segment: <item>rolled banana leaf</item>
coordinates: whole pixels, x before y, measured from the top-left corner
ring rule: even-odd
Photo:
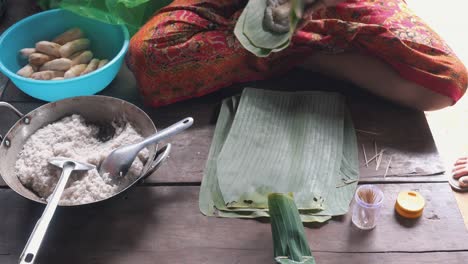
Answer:
[[[288,195],[279,193],[273,193],[268,196],[268,204],[271,221],[271,226],[273,241],[275,261],[281,264],[315,264],[315,260],[312,256],[298,210],[294,201],[292,195]]]

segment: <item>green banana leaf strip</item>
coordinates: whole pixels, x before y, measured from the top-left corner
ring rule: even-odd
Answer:
[[[156,11],[172,2],[171,0],[160,0],[156,1],[146,0],[40,0],[39,5],[45,9],[59,7],[70,11],[82,16],[97,20],[105,23],[122,25],[126,25],[131,35],[137,32],[139,28],[147,22]]]
[[[298,263],[307,264],[314,264],[315,261],[310,250],[301,219],[297,208],[292,197],[288,195],[277,193],[273,193],[268,196],[268,205],[270,216],[272,234],[275,259],[277,263],[286,264]]]
[[[269,217],[268,210],[264,208],[227,208],[219,186],[217,171],[217,159],[229,134],[239,107],[240,98],[237,96],[224,100],[223,102],[216,127],[201,188],[199,200],[200,211],[205,215],[212,216],[240,218],[246,218]],[[354,130],[349,114],[346,114],[345,125],[343,154],[339,157],[343,158],[340,167],[340,172],[334,175],[334,185],[328,186],[332,189],[324,192],[332,192],[330,201],[325,200],[326,206],[314,209],[303,208],[300,212],[301,219],[305,222],[324,222],[330,219],[332,215],[338,215],[346,213],[357,183],[357,148]],[[289,96],[290,93],[281,93],[280,96]],[[332,199],[338,199],[339,201],[332,202]],[[266,93],[272,93],[268,91],[263,91]]]

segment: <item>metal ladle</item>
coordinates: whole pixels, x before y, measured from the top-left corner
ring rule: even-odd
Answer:
[[[190,127],[193,123],[193,118],[188,117],[148,137],[142,141],[137,143],[120,147],[112,151],[103,161],[99,167],[99,173],[101,176],[105,174],[109,175],[111,179],[125,176],[139,152],[146,147],[151,144],[157,143],[157,142],[181,132]]]
[[[50,222],[54,214],[71,173],[74,171],[87,171],[95,168],[95,166],[90,164],[80,162],[67,158],[58,157],[49,160],[49,163],[58,167],[62,168],[62,172],[58,182],[50,198],[42,215],[36,224],[20,257],[20,264],[29,264],[33,263],[41,246],[44,237],[48,228]]]

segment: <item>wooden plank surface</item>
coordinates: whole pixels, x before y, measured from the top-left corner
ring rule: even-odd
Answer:
[[[114,199],[94,205],[71,208],[59,208],[45,241],[39,263],[70,263],[90,263],[82,260],[87,255],[103,260],[108,257],[103,263],[109,263],[134,260],[138,263],[148,261],[156,255],[164,264],[168,260],[173,260],[177,263],[231,263],[229,259],[259,258],[257,262],[243,261],[239,263],[271,263],[272,246],[270,226],[267,221],[216,218],[203,216],[198,210],[198,196],[199,188],[195,186],[136,187]],[[390,184],[378,185],[384,190],[385,201],[377,227],[371,231],[360,231],[352,225],[349,214],[320,226],[313,225],[305,229],[312,251],[317,252],[401,252],[458,251],[468,250],[468,236],[452,195],[446,183],[432,183],[430,184]],[[0,189],[0,210],[2,214],[0,221],[0,256],[10,255],[15,256],[19,255],[37,219],[42,212],[43,206],[26,200],[8,189]],[[398,191],[410,189],[420,191],[427,201],[427,206],[421,219],[414,221],[402,220],[395,216],[393,206]],[[207,257],[195,262],[187,262],[190,257],[198,258]],[[358,257],[355,262],[346,263],[362,263]],[[230,257],[219,259],[226,254]]]
[[[207,248],[202,251],[197,248],[187,248],[181,251],[175,250],[169,250],[162,252],[147,251],[135,252],[130,252],[125,254],[108,251],[101,253],[96,252],[81,254],[57,249],[47,255],[48,263],[58,263],[65,260],[67,264],[81,264],[85,263],[100,264],[108,263],[117,264],[126,264],[130,263],[147,264],[192,264],[196,263],[211,264],[219,264],[223,263],[238,264],[274,263],[272,254],[265,251],[259,251],[255,249],[233,249]],[[313,252],[315,259],[318,264],[337,264],[341,263],[352,264],[413,264],[417,263],[432,264],[439,264],[443,263],[452,264],[460,264],[465,263],[468,258],[468,252],[452,252],[406,253],[346,253],[324,252]],[[13,255],[0,255],[0,263],[7,264],[12,264],[17,263],[17,256]]]

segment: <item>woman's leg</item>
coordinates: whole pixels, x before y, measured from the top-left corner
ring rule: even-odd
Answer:
[[[351,53],[327,54],[318,52],[308,58],[303,67],[310,70],[332,76],[333,77],[349,81],[377,95],[405,106],[425,111],[440,109],[452,105],[453,101],[450,97],[434,92],[413,82],[407,80],[403,78],[389,65],[374,57],[357,53]]]
[[[436,110],[453,104],[465,93],[468,83],[467,71],[463,64],[441,38],[426,24],[409,9],[403,0],[349,0],[335,7],[323,8],[312,13],[308,13],[304,18],[304,22],[292,40],[296,47],[314,47],[318,50],[326,50],[327,53],[316,53],[307,60],[304,67],[350,81],[375,94],[404,105],[422,110]]]

